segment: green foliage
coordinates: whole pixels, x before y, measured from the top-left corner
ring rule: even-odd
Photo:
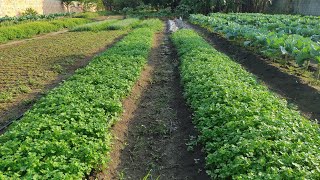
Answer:
[[[1,17],[0,20],[0,27],[13,25],[15,24],[19,24],[32,21],[47,20],[51,20],[55,19],[59,17],[68,16],[70,16],[75,13],[53,13],[55,14],[41,15],[30,15],[15,17],[7,17],[9,16]]]
[[[55,25],[56,26],[60,28],[72,28],[79,25],[88,23],[91,21],[86,19],[80,18],[62,18],[64,19],[59,19],[51,21],[50,23]]]
[[[100,31],[107,30],[107,27],[111,24],[116,22],[119,20],[104,20],[106,21],[95,22],[82,25],[78,26],[77,26],[70,31],[92,31],[96,32]]]
[[[238,64],[234,62],[228,57],[214,49],[198,35],[190,30],[180,30],[173,34],[172,39],[178,51],[181,61],[181,74],[187,100],[194,111],[194,121],[200,133],[199,139],[205,146],[207,170],[212,179],[320,179],[320,142],[319,125],[304,118],[295,110],[288,108],[287,102],[269,91],[267,87],[260,84],[253,75],[247,72]]]
[[[99,13],[95,12],[82,12],[84,13],[79,13],[73,16],[77,18],[82,18],[91,19],[95,18],[99,16]]]
[[[209,16],[199,15],[191,15],[190,20],[192,23],[200,25],[210,30],[220,34],[229,39],[234,39],[243,42],[243,45],[257,47],[265,55],[274,59],[281,57],[281,55],[288,55],[295,59],[297,64],[301,65],[312,59],[319,63],[318,57],[320,58],[319,53],[315,53],[320,47],[319,42],[314,38],[316,34],[320,33],[319,19],[314,17],[288,16],[290,15],[274,15],[252,14],[241,14],[237,13],[233,14],[226,14],[216,13]]]
[[[71,28],[77,25],[82,24],[89,22],[89,21],[85,19],[71,18],[63,18],[65,19],[61,19],[50,21],[39,21],[20,24],[6,27],[0,27],[0,43],[6,42],[6,41],[10,40],[28,38],[38,34],[51,32],[56,31],[63,28]]]
[[[192,8],[188,5],[184,4],[181,4],[176,8],[175,12],[179,17],[183,17],[185,18],[189,16],[189,15],[192,10]]]
[[[98,49],[102,49],[111,44],[118,38],[128,33],[128,31],[108,31],[96,33],[88,32],[68,32],[55,35],[33,41],[29,41],[17,45],[5,47],[0,49],[1,61],[0,72],[4,72],[0,75],[1,88],[0,95],[0,114],[5,111],[10,110],[13,104],[21,101],[21,86],[26,86],[30,87],[32,91],[27,93],[41,92],[45,91],[45,87],[53,81],[57,79],[60,72],[64,75],[72,75],[74,72],[68,71],[69,67],[75,66],[84,59],[91,56],[96,53]],[[0,124],[7,120],[5,118],[0,118]],[[26,73],[21,73],[22,71]]]
[[[124,97],[129,94],[132,87],[138,78],[151,50],[153,37],[156,31],[161,29],[140,28],[133,31],[121,41],[111,48],[99,56],[93,59],[87,67],[76,71],[75,75],[50,92],[43,98],[35,104],[33,108],[25,114],[21,121],[14,123],[7,132],[0,136],[0,177],[16,179],[81,179],[93,169],[106,164],[108,160],[106,156],[110,150],[110,133],[109,129],[113,122],[118,119],[122,111],[122,107],[121,102]]]
[[[140,20],[136,18],[127,18],[129,19],[120,20],[122,21],[117,21],[108,25],[107,28],[109,30],[118,30],[129,29],[139,24],[140,22]]]
[[[23,13],[22,11],[22,16],[34,16],[38,15],[38,12],[32,8],[27,8]]]

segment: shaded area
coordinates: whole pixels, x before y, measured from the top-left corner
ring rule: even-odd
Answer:
[[[182,95],[182,88],[180,82],[177,59],[172,51],[173,48],[169,41],[168,34],[159,34],[155,43],[154,48],[150,56],[148,64],[142,73],[141,78],[133,89],[131,96],[124,101],[125,112],[121,120],[113,128],[113,133],[115,137],[109,168],[100,173],[94,175],[92,179],[141,179],[145,177],[152,179],[158,178],[166,180],[181,179],[199,179],[204,180],[209,179],[204,170],[204,154],[199,147],[194,147],[193,151],[187,151],[188,147],[186,144],[190,142],[190,137],[196,137],[197,135],[191,120],[192,116]]]
[[[242,47],[234,44],[226,39],[208,31],[205,29],[195,25],[190,25],[199,33],[216,49],[224,53],[234,60],[241,64],[247,70],[255,75],[261,80],[273,91],[279,94],[288,100],[288,102],[298,106],[298,110],[302,111],[303,115],[312,120],[316,119],[320,121],[320,94],[318,90],[308,85],[303,83],[302,80],[295,76],[283,72],[276,67],[270,64],[263,58],[251,52],[246,50]]]

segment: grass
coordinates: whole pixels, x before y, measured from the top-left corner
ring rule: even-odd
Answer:
[[[61,73],[65,73],[66,68],[81,61],[86,57],[92,55],[101,49],[110,44],[118,37],[125,34],[127,31],[106,31],[97,33],[89,32],[70,32],[49,37],[30,41],[17,45],[0,48],[0,74],[0,113],[2,113],[11,106],[22,100],[30,93],[41,91],[43,90],[45,86],[53,82]]]

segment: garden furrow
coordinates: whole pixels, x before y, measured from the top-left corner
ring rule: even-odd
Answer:
[[[124,108],[125,112],[120,122],[115,125],[113,132],[116,141],[113,145],[111,164],[108,169],[94,175],[92,178],[111,180],[112,179],[161,179],[179,180],[184,179],[199,179],[204,180],[209,179],[204,170],[204,155],[201,151],[200,147],[189,148],[188,144],[193,141],[197,134],[191,121],[192,114],[189,110],[183,97],[178,68],[178,62],[174,51],[169,39],[169,33],[160,33],[154,42],[153,49],[149,57],[149,61],[129,98],[124,101]]]

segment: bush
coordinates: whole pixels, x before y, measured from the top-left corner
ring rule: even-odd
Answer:
[[[319,125],[304,118],[296,111],[288,108],[287,102],[269,91],[267,87],[260,84],[253,75],[247,72],[238,64],[225,55],[215,50],[196,33],[190,30],[180,30],[173,34],[172,38],[181,60],[181,74],[187,100],[194,111],[194,121],[200,133],[199,141],[205,145],[207,172],[214,179],[320,179],[320,147]]]
[[[32,8],[27,8],[23,13],[22,11],[22,16],[30,16],[28,15],[33,16],[39,15],[38,14],[38,12]]]

